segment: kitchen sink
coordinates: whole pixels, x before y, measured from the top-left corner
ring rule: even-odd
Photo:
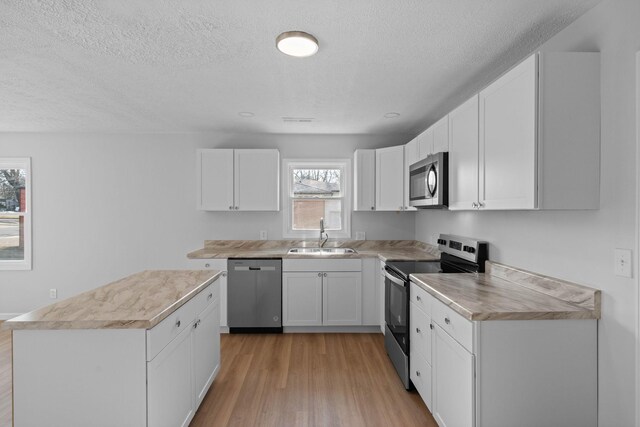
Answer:
[[[288,254],[293,254],[316,255],[349,254],[353,254],[357,253],[355,249],[349,248],[325,248],[312,247],[308,248],[293,248],[289,249]]]

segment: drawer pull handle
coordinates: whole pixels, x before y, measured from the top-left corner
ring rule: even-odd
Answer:
[[[194,329],[196,329],[199,325],[201,323],[201,319],[198,319],[194,324]]]
[[[421,301],[421,298],[418,294],[416,297],[417,301]]]
[[[227,272],[226,271],[222,273],[222,277],[227,277]]]
[[[213,297],[213,293],[209,293],[208,297],[207,295],[207,300],[209,300]]]
[[[418,376],[420,376],[420,371],[416,371],[416,376],[420,377]]]
[[[178,319],[175,324],[177,328],[178,326],[178,329],[181,325],[181,321]]]
[[[433,324],[431,324],[429,325],[431,330],[435,329],[434,328]]]
[[[416,333],[420,333],[422,331],[418,328],[416,328]]]
[[[444,320],[446,324],[450,324],[451,322],[449,318],[447,317],[446,316]]]
[[[207,262],[205,265],[205,268],[209,268],[210,266],[209,262],[208,264]]]

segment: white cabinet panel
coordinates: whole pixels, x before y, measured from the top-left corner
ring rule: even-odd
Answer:
[[[412,349],[410,353],[410,359],[411,363],[410,368],[410,378],[428,409],[431,411],[433,410],[432,387],[432,367],[419,352],[416,352]]]
[[[376,150],[376,210],[385,211],[399,211],[403,210],[404,202],[404,146],[396,146]]]
[[[219,298],[215,296],[215,300],[198,316],[198,320],[194,323],[193,340],[194,376],[194,380],[196,407],[201,403],[216,375],[220,364],[220,344],[219,335],[220,331],[219,320]]]
[[[203,149],[197,151],[198,163],[198,208],[203,210],[218,211],[279,211],[279,152],[275,149]],[[256,171],[260,171],[260,178],[256,180]]]
[[[417,137],[418,143],[418,150],[419,160],[426,159],[427,156],[434,153],[434,130],[433,125]]]
[[[188,259],[187,264],[188,268],[192,269],[213,270],[218,270],[222,272],[216,281],[219,285],[219,296],[220,300],[219,304],[220,320],[220,326],[227,327],[227,259]]]
[[[279,211],[279,181],[280,177],[279,166],[279,151],[272,149],[238,149],[234,151],[235,165],[234,173],[235,187],[235,209],[245,211]]]
[[[345,272],[327,272],[323,274],[323,325],[362,325],[362,320],[361,296],[362,290],[361,273]]]
[[[210,210],[214,211],[229,210],[233,208],[234,202],[234,187],[233,183],[234,175],[234,150],[230,149],[218,149],[214,150],[199,150],[197,167],[198,173],[198,193],[199,199],[198,208],[202,210]]]
[[[449,134],[448,115],[439,120],[432,126],[433,130],[433,153],[445,152],[449,151]]]
[[[371,211],[375,210],[375,149],[364,149],[354,151],[354,211]]]
[[[184,330],[154,359],[147,364],[148,426],[166,427],[187,426],[194,413],[194,401],[192,377],[191,324]]]
[[[470,209],[475,208],[478,198],[478,136],[479,126],[478,95],[476,95],[449,114],[449,202],[449,210]]]
[[[537,148],[536,133],[536,100],[537,55],[530,57],[481,92],[479,96],[479,154],[479,202],[487,209],[532,209],[536,207]]]
[[[433,415],[440,427],[473,427],[474,423],[474,356],[465,349],[436,324],[434,324],[434,349],[432,370],[433,382]]]
[[[383,334],[385,334],[385,299],[386,295],[385,284],[385,277],[384,272],[386,263],[380,259],[378,262],[378,290],[379,294],[378,317],[379,317],[378,321],[380,325],[380,329]]]
[[[414,211],[418,210],[414,207],[410,206],[410,193],[409,189],[410,175],[410,166],[419,160],[418,143],[418,138],[416,137],[411,141],[404,146],[404,197],[404,210],[409,211]]]
[[[322,325],[322,273],[316,272],[293,272],[291,273],[283,273],[282,284],[283,282],[283,326],[317,326]]]
[[[362,325],[379,325],[379,300],[380,296],[378,290],[378,282],[379,282],[377,269],[378,267],[378,261],[374,258],[364,258],[362,261],[362,298],[361,302],[362,308]]]

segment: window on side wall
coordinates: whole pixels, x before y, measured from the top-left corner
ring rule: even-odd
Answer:
[[[295,238],[319,238],[320,218],[324,219],[325,232],[332,238],[347,238],[351,236],[350,229],[350,160],[315,161],[297,160],[285,160],[283,170],[283,181],[286,185],[284,237]]]
[[[0,270],[31,270],[31,214],[30,191],[31,183],[30,158],[0,158]]]

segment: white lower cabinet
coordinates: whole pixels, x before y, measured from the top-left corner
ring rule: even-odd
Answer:
[[[147,364],[147,418],[149,427],[164,427],[187,426],[191,420],[218,372],[220,364],[219,311],[218,283],[214,282],[180,308],[172,315],[147,332],[148,353],[153,354],[153,349],[164,346]],[[171,330],[180,330],[177,336],[168,342],[162,338],[171,335]]]
[[[360,259],[335,259],[329,260],[283,259],[283,326],[347,326],[362,325],[362,265]]]
[[[219,312],[220,322],[219,326],[225,328],[228,326],[227,321],[227,261],[226,257],[225,259],[189,259],[187,262],[187,268],[195,270],[220,270],[222,273],[217,280],[220,289],[219,296]]]
[[[517,320],[469,321],[412,282],[410,290],[410,378],[440,427],[540,427],[544,426],[593,427],[597,426],[597,319]]]

